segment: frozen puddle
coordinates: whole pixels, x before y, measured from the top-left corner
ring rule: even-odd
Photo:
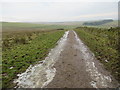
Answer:
[[[95,65],[94,61],[93,61],[95,58],[94,54],[91,52],[90,53],[86,45],[84,45],[84,43],[78,38],[77,34],[73,31],[75,35],[76,41],[77,41],[79,45],[79,49],[82,53],[84,55],[82,55],[85,61],[86,67],[86,71],[90,74],[90,78],[91,77],[93,81],[90,82],[91,85],[95,88],[107,88],[108,87],[108,83],[111,83],[111,78],[108,76],[104,75],[98,71],[97,67]]]
[[[17,83],[18,88],[42,88],[46,86],[47,84],[51,82],[55,75],[56,71],[55,67],[54,69],[53,66],[58,59],[62,50],[63,50],[63,48],[66,42],[69,31],[68,30],[58,42],[57,41],[58,45],[53,49],[52,48],[48,55],[45,59],[46,60],[43,60],[42,64],[37,64],[33,66],[31,64],[29,67],[24,73],[20,74],[18,74],[19,78],[14,80],[14,83]]]

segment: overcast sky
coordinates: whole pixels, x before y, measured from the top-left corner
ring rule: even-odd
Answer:
[[[2,21],[6,21],[21,22],[53,22],[70,21],[84,21],[93,20],[110,19],[117,19],[118,13],[118,2],[119,0],[83,0],[4,0],[1,2],[2,8],[2,12],[0,12],[0,15],[2,15]]]

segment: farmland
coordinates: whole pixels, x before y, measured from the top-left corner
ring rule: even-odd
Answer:
[[[55,47],[57,42],[63,35],[65,31],[69,30],[73,30],[77,33],[80,38],[90,49],[95,55],[96,58],[102,63],[103,63],[107,70],[109,70],[114,77],[118,80],[119,80],[120,76],[119,57],[119,53],[118,48],[119,50],[118,44],[119,34],[118,36],[119,30],[119,28],[111,28],[113,27],[117,27],[116,22],[117,24],[117,20],[112,22],[101,25],[95,26],[82,26],[83,22],[68,22],[56,23],[42,24],[36,23],[38,24],[32,23],[13,23],[3,22],[2,25],[3,30],[2,35],[2,81],[2,85],[3,87],[12,88],[17,84],[13,83],[14,79],[17,79],[18,77],[17,75],[22,73],[26,71],[27,68],[31,65],[35,65],[40,63],[42,63],[38,61],[43,61],[48,54],[51,49]],[[65,49],[67,49],[68,55],[72,56],[70,58],[62,52],[63,58],[64,61],[64,57],[68,58],[71,60],[76,57],[81,59],[82,56],[78,51],[73,57],[74,46],[74,43],[72,44],[66,44],[69,46]],[[75,37],[74,32],[70,31],[69,38],[66,37],[66,41],[69,40],[76,43],[79,43],[73,39],[75,39]],[[65,64],[63,60],[63,64],[59,66],[65,65],[65,67],[66,67],[66,62]],[[70,65],[70,61],[67,61],[69,66]],[[67,48],[70,48],[71,52],[70,52]],[[71,65],[76,63],[74,61]],[[76,67],[73,68],[76,70]],[[78,61],[79,63],[79,59],[77,59]],[[85,67],[84,63],[83,66]],[[70,68],[65,69],[67,70]],[[77,57],[80,56],[81,56],[81,57]]]
[[[111,19],[107,20],[98,21],[94,22],[96,21],[92,22],[86,22],[82,24],[84,25],[88,25],[95,26],[105,24],[111,22],[113,22],[113,20]]]
[[[97,28],[83,27],[79,28],[81,27],[75,29],[75,30],[78,34],[79,36],[82,40],[90,49],[95,55],[98,60],[105,65],[106,69],[110,70],[111,72],[116,78],[117,79],[120,81],[120,68],[119,64],[120,66],[119,55],[119,44],[118,42],[119,36],[118,34],[120,33],[119,28],[117,28],[103,29]]]
[[[36,23],[38,24],[34,23],[24,23],[10,22],[12,23],[6,22],[2,22],[2,27],[4,32],[13,31],[20,31],[24,30],[25,31],[30,30],[28,31],[32,30],[36,31],[37,30],[42,30],[43,31],[57,29],[61,28],[68,29],[74,28],[77,26],[75,25],[68,25],[62,24],[64,25],[60,24],[56,23],[57,24],[42,24]]]
[[[92,24],[94,25],[84,25],[84,24],[83,22],[83,26],[91,27],[100,28],[104,28],[109,29],[107,28],[114,27],[112,28],[118,27],[118,21],[117,20],[113,20],[115,21],[104,23],[105,24],[96,25]],[[98,23],[102,21],[94,21],[92,22],[91,23],[91,24],[97,22]],[[87,22],[85,23],[89,23],[91,22]]]
[[[2,56],[2,79],[3,81],[2,86],[5,87],[14,87],[13,81],[16,77],[17,79],[17,74],[24,72],[29,66],[29,65],[33,64],[38,63],[38,61],[44,60],[44,59],[48,53],[50,49],[54,47],[55,46],[57,41],[61,38],[64,32],[65,31],[58,30],[60,31],[52,30],[43,30],[45,31],[39,30],[33,30],[36,28],[33,28],[35,26],[22,26],[21,24],[17,26],[12,24],[12,25],[7,23],[7,26],[5,23],[5,25],[3,28],[3,41],[2,45],[3,49]],[[24,30],[23,32],[23,29],[28,29],[28,27],[32,28],[34,29],[30,30]],[[7,27],[11,27],[12,28],[7,28]]]

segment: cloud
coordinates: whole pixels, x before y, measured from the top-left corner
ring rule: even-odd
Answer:
[[[119,2],[119,0],[2,0],[2,2]]]
[[[104,13],[94,14],[82,15],[73,17],[71,17],[75,19],[80,18],[89,18],[102,17],[107,16],[107,17],[115,15],[118,15],[117,12],[112,12],[110,13]]]
[[[117,3],[109,2],[100,2],[102,3],[96,2],[77,2],[38,2],[40,3],[32,2],[3,2],[2,5],[2,20],[7,21],[19,21],[32,22],[53,21],[51,22],[58,21],[62,21],[85,20],[94,20],[106,18],[111,18],[116,19],[117,15]]]
[[[92,14],[88,14],[76,16],[69,17],[63,18],[59,18],[64,21],[66,20],[67,21],[71,20],[72,21],[77,21],[84,20],[82,21],[90,20],[94,20],[103,19],[112,18],[113,20],[113,17],[117,17],[118,13],[116,12],[109,12],[111,13],[106,13]]]

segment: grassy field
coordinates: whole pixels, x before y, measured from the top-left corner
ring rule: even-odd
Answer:
[[[120,60],[119,55],[119,45],[118,41],[119,37],[118,33],[120,33],[119,28],[104,29],[89,27],[82,27],[80,28],[81,27],[75,29],[75,30],[84,43],[89,47],[92,52],[93,50],[93,52],[98,60],[100,60],[106,67],[106,69],[110,70],[112,75],[114,75],[116,79],[118,79],[119,82],[120,80],[120,63],[119,58]]]
[[[64,33],[65,30],[71,30],[72,29],[82,25],[83,22],[70,22],[50,24],[42,24],[22,23],[11,23],[3,22],[2,25],[2,70],[3,87],[12,87],[16,86],[12,83],[15,78],[17,78],[17,74],[20,73],[24,72],[29,66],[29,65],[37,63],[39,61],[43,60],[46,56],[51,48],[53,48],[56,44],[56,43]],[[76,31],[80,37],[90,48],[95,54],[98,59],[103,63],[104,63],[107,69],[111,70],[112,73],[118,80],[120,76],[120,69],[118,65],[118,41],[117,43],[118,37],[118,29],[100,29],[101,27],[104,28],[110,28],[111,25],[115,24],[116,26],[116,22],[112,22],[108,26],[108,22],[106,25],[98,26],[99,28],[81,27],[76,29]],[[57,30],[60,29],[63,28],[64,30]],[[107,63],[106,61],[107,59]]]
[[[35,28],[38,27],[31,24],[25,24],[25,25],[21,23],[19,24],[14,23],[16,24],[6,23],[8,24],[3,24],[3,36],[2,49],[3,47],[2,56],[2,87],[9,88],[14,87],[15,85],[13,82],[14,79],[17,78],[17,74],[24,72],[30,65],[38,63],[38,61],[44,60],[44,59],[47,55],[50,49],[54,47],[55,46],[57,41],[61,38],[64,33],[64,30],[60,30],[50,29],[41,30],[40,28],[36,30]],[[29,30],[24,30],[27,29]],[[29,29],[30,27],[30,31]],[[11,28],[8,28],[9,27]]]
[[[80,26],[85,26],[82,24],[86,21],[72,21],[70,22],[58,22],[54,23],[56,22],[52,23],[22,23],[18,22],[20,23],[14,22],[10,22],[12,23],[6,22],[2,22],[2,27],[4,32],[7,32],[12,30],[13,31],[26,30],[24,31],[29,30],[34,30],[32,29],[37,30],[43,30],[43,31],[47,30],[60,29],[58,28],[69,29],[73,29]],[[116,20],[112,21],[114,22],[110,22],[105,24],[93,26],[92,27],[104,28],[117,27],[118,25],[118,21]],[[88,25],[87,25],[88,27],[90,26]],[[90,22],[89,20],[88,22]],[[1,21],[0,23],[1,25]]]
[[[99,26],[99,27],[104,28],[117,27],[118,27],[118,21],[116,20],[117,21],[110,22]]]
[[[24,31],[29,30],[34,30],[32,29],[37,30],[43,30],[41,31],[50,30],[62,28],[65,29],[69,29],[77,27],[79,25],[71,24],[73,25],[69,24],[68,25],[66,24],[57,24],[59,23],[54,24],[50,23],[51,24],[42,24],[28,23],[15,23],[17,22],[13,23],[14,22],[10,23],[8,22],[4,22],[3,21],[2,26],[4,32],[7,31],[7,32],[12,30],[13,31],[26,30]]]
[[[107,29],[113,27],[113,28],[118,27],[118,21],[116,20],[112,21],[114,22],[110,22],[100,25],[92,25],[94,26],[90,25],[81,25],[84,26],[90,27],[101,28],[106,28]]]

